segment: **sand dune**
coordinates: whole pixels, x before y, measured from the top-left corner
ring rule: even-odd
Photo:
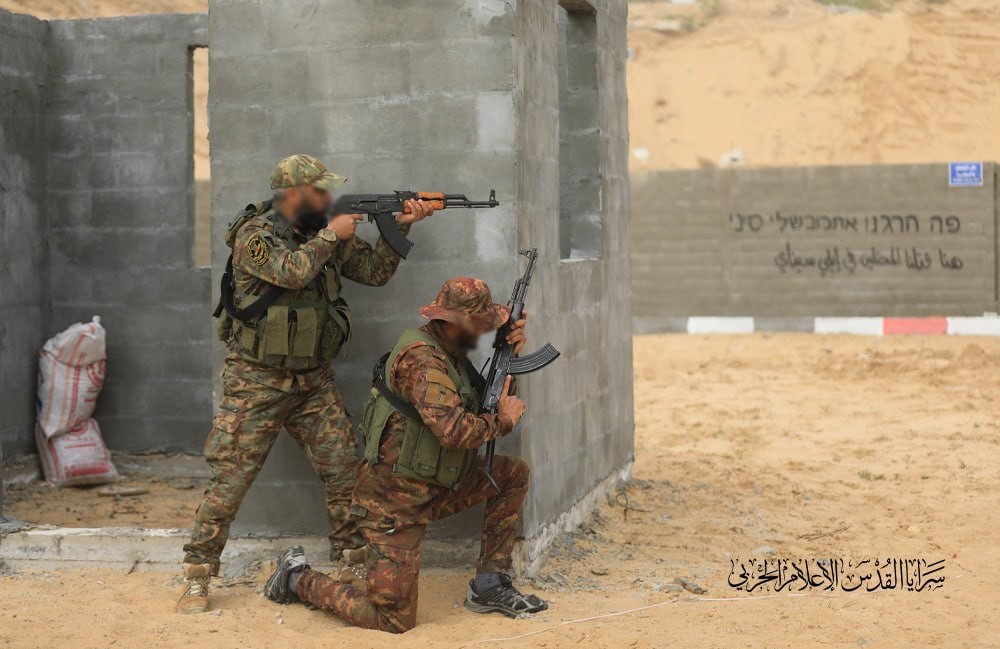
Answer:
[[[630,130],[632,150],[648,149],[648,161],[632,156],[633,168],[679,168],[716,165],[726,151],[741,149],[749,166],[928,162],[955,159],[995,159],[1000,151],[1000,125],[995,118],[1000,107],[1000,3],[988,0],[937,3],[917,2],[900,4],[891,13],[833,12],[814,1],[727,0],[716,4],[718,15],[706,15],[704,7],[649,3],[632,5],[630,39],[635,58],[629,65]]]
[[[726,153],[736,149],[750,166],[932,162],[957,159],[997,159],[1000,155],[1000,76],[1000,3],[993,0],[907,0],[845,0],[845,4],[892,5],[892,12],[841,11],[812,0],[704,0],[692,6],[667,2],[633,2],[630,9],[629,111],[633,169],[682,168],[717,165]],[[48,18],[79,18],[143,13],[207,11],[207,0],[0,0],[0,7]],[[208,178],[207,124],[199,120],[197,177]],[[207,61],[198,59],[195,68],[207,89]],[[203,112],[206,96],[200,92],[198,106]]]

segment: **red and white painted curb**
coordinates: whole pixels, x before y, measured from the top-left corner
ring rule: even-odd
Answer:
[[[823,334],[850,334],[875,336],[909,334],[946,335],[1000,336],[1000,317],[994,316],[977,317],[818,317],[813,319],[812,333]],[[687,334],[745,334],[757,331],[776,331],[772,329],[758,329],[754,317],[690,317],[687,321]]]

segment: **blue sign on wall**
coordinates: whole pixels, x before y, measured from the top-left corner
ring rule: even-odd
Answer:
[[[984,185],[983,164],[980,160],[979,162],[949,162],[949,187],[981,187]]]

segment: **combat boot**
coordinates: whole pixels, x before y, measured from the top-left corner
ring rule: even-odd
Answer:
[[[196,564],[184,563],[184,570],[186,587],[177,605],[177,612],[188,614],[205,612],[208,608],[209,583],[211,575],[211,566],[207,564]]]
[[[502,573],[486,573],[479,575],[469,583],[469,588],[465,604],[466,608],[474,612],[481,613],[499,612],[511,618],[517,618],[547,610],[549,604],[533,594],[525,595],[515,588],[509,575]]]

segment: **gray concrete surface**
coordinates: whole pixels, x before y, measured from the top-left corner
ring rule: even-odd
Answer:
[[[99,312],[108,333],[108,377],[95,414],[109,445],[118,450],[200,450],[211,418],[210,363],[209,270],[194,268],[193,251],[194,193],[191,46],[208,44],[205,15],[163,15],[97,20],[52,22],[48,124],[50,149],[48,176],[51,263],[51,322],[56,329]]]
[[[602,82],[600,97],[603,259],[560,263],[559,202],[559,106],[557,3],[553,1],[440,0],[418,3],[293,0],[282,4],[211,1],[210,99],[215,277],[226,254],[221,237],[232,215],[249,201],[266,197],[269,172],[280,157],[300,151],[314,154],[351,179],[345,191],[368,192],[405,188],[459,191],[478,197],[494,187],[503,205],[492,211],[440,213],[411,232],[416,246],[396,277],[384,288],[347,287],[359,327],[348,358],[333,363],[349,409],[358,415],[368,390],[371,365],[404,328],[420,323],[415,309],[432,299],[443,280],[463,273],[485,278],[504,301],[519,270],[517,246],[537,246],[542,254],[530,303],[529,335],[537,345],[549,338],[565,355],[543,375],[524,381],[531,414],[519,433],[504,441],[503,449],[525,455],[536,467],[524,521],[525,534],[531,537],[629,462],[632,455],[631,352],[628,293],[611,287],[628,285],[628,185],[626,173],[626,121],[624,115],[625,1],[598,2],[597,64]],[[276,447],[236,521],[240,529],[275,528],[322,532],[325,524],[319,490],[299,450],[286,437]],[[468,534],[478,523],[474,513],[440,534]],[[358,235],[374,241],[373,227],[363,225]]]
[[[801,328],[801,318],[820,316],[873,316],[976,315],[998,310],[996,201],[995,164],[985,164],[985,187],[949,188],[947,164],[671,171],[640,173],[633,176],[632,270],[633,310],[636,331],[682,330],[686,316],[755,316],[792,329]]]
[[[600,133],[597,27],[597,15],[591,10],[570,4],[568,9],[561,4],[557,13],[559,90],[559,178],[560,250],[562,258],[595,258],[601,255],[602,235]]]
[[[44,22],[0,11],[0,29],[5,46],[0,49],[3,153],[0,166],[3,213],[2,296],[0,300],[0,391],[3,395],[0,438],[9,457],[32,450],[37,350],[47,337],[74,323],[99,314],[108,332],[108,374],[96,414],[108,445],[119,450],[200,450],[212,416],[208,269],[193,268],[193,217],[192,84],[189,47],[208,44],[206,15],[156,15],[109,19]]]
[[[43,121],[48,25],[31,17],[0,11],[0,104],[0,396],[0,456],[13,457],[32,450],[38,349],[44,341],[48,325],[48,273],[47,216],[45,208],[45,125]]]
[[[40,571],[58,569],[117,569],[126,573],[134,571],[176,571],[178,563],[178,549],[190,538],[190,530],[110,527],[92,528],[71,528],[29,525],[12,522],[0,526],[0,566],[13,571]],[[311,564],[321,571],[331,572],[333,567],[328,561],[329,543],[323,535],[243,535],[232,538],[223,553],[222,578],[241,578],[254,562],[270,562],[290,546],[300,545],[304,547]],[[479,548],[470,541],[458,543],[431,540],[424,549],[424,564],[436,566],[473,566]]]

